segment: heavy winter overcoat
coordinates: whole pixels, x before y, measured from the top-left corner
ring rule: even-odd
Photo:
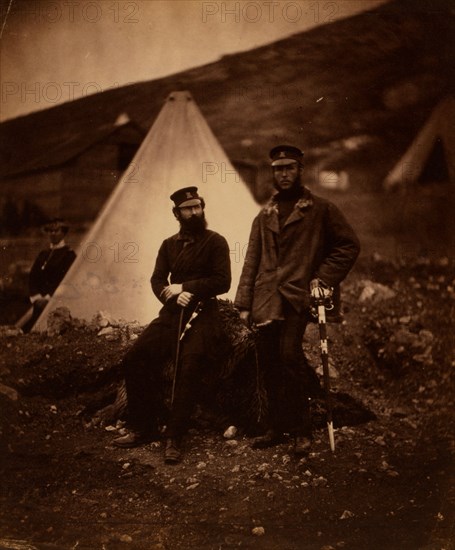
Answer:
[[[337,287],[349,272],[359,254],[360,246],[356,234],[337,207],[329,201],[313,195],[306,188],[304,194],[296,204],[280,231],[278,216],[278,205],[274,196],[260,212],[253,222],[243,269],[236,295],[235,304],[239,309],[251,311],[253,322],[259,323],[282,318],[282,297],[290,302],[297,311],[303,313],[310,305],[310,281],[317,277],[330,286]]]
[[[191,330],[191,336],[185,337],[184,352],[199,353],[212,357],[216,356],[222,336],[222,328],[218,308],[218,303],[215,297],[228,291],[231,283],[230,255],[228,243],[224,237],[213,231],[207,229],[197,236],[187,236],[181,232],[165,240],[160,247],[151,279],[152,289],[159,300],[164,304],[157,318],[148,326],[152,332],[159,326],[161,337],[160,345],[162,352],[170,340],[175,341],[175,335],[172,327],[178,323],[180,313],[182,309],[176,302],[177,296],[166,301],[163,295],[163,289],[170,283],[182,284],[182,290],[193,294],[192,300],[188,307],[184,308],[183,323],[187,322],[199,301],[203,307]]]

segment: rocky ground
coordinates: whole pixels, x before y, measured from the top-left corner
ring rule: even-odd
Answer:
[[[298,460],[292,456],[290,441],[266,450],[250,450],[249,438],[240,425],[235,435],[223,433],[228,426],[199,420],[188,435],[183,463],[175,466],[164,465],[160,441],[133,450],[119,450],[111,446],[112,437],[124,428],[121,421],[97,417],[96,411],[114,401],[119,380],[118,360],[141,329],[134,325],[119,325],[102,315],[89,326],[71,321],[46,334],[22,335],[9,326],[1,329],[0,373],[1,435],[1,488],[0,548],[11,549],[214,549],[248,548],[282,550],[384,550],[447,550],[455,548],[453,463],[454,421],[454,372],[453,327],[455,299],[453,266],[445,257],[431,262],[422,258],[399,265],[378,257],[359,264],[344,286],[345,322],[329,326],[332,382],[335,398],[336,452],[330,450],[319,403],[315,402],[316,439],[309,457]],[[309,327],[303,345],[313,368],[320,370],[316,326]]]

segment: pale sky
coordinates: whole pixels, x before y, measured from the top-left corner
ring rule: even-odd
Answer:
[[[271,0],[267,1],[135,0],[0,0],[1,11],[0,21],[2,32],[0,58],[1,82],[0,121],[108,89],[139,81],[150,80],[215,61],[225,54],[248,50],[331,21],[376,7],[388,0],[286,1]]]

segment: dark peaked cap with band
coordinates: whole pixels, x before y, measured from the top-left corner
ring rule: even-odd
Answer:
[[[304,153],[298,148],[293,146],[287,145],[280,145],[271,149],[269,156],[271,160],[271,167],[293,164],[291,163],[296,162],[303,166],[303,161]]]
[[[176,191],[169,198],[174,202],[175,206],[180,208],[185,207],[198,206],[202,204],[202,198],[198,194],[198,188],[194,186],[186,187]]]

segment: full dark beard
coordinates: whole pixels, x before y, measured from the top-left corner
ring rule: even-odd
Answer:
[[[182,230],[191,234],[197,234],[201,233],[205,230],[207,226],[207,222],[205,218],[205,214],[203,212],[202,216],[196,216],[194,215],[190,218],[185,220],[181,218],[179,219],[180,225]]]
[[[299,176],[289,189],[281,189],[279,185],[274,181],[274,187],[278,192],[276,196],[276,200],[290,200],[297,199],[301,197],[303,193],[303,189],[300,178]]]

